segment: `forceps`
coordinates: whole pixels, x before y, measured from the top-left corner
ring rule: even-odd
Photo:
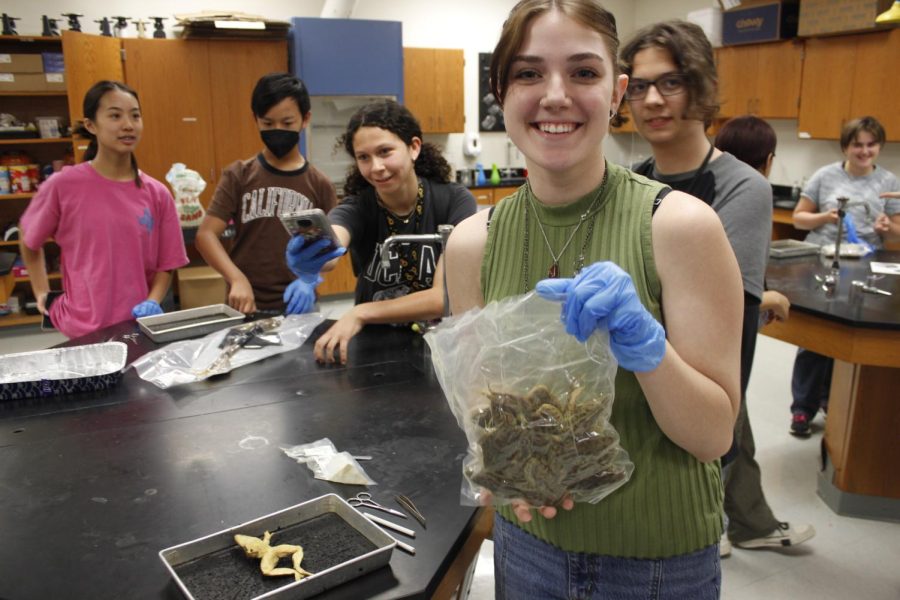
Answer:
[[[359,507],[363,506],[386,512],[393,515],[404,518],[407,518],[405,514],[401,512],[381,505],[374,501],[370,493],[366,492],[361,492],[346,501],[353,507]]]

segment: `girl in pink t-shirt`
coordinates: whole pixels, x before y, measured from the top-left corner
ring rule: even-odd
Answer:
[[[160,304],[171,282],[171,271],[188,263],[174,201],[168,190],[158,181],[139,171],[133,152],[141,137],[143,126],[139,101],[135,90],[120,82],[99,81],[86,93],[83,105],[84,120],[76,132],[91,139],[84,162],[64,169],[47,180],[31,201],[20,223],[20,249],[30,276],[32,289],[41,313],[49,316],[55,327],[68,337],[77,337],[123,320],[162,313]],[[43,247],[50,237],[60,247],[63,293],[47,307],[49,286]]]

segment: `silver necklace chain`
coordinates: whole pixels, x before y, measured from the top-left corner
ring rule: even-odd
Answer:
[[[539,228],[549,253],[553,261],[548,271],[547,278],[559,278],[559,261],[581,227],[596,210],[606,184],[609,170],[605,163],[604,175],[598,190],[590,205],[580,217],[577,224],[560,250],[558,254],[554,252],[542,223],[533,204],[533,193],[528,183],[528,202]],[[527,287],[529,260],[529,212],[526,208],[525,215],[523,266],[523,291],[527,291]],[[580,253],[572,264],[575,275],[583,268],[587,246],[591,239],[595,223],[591,219]]]

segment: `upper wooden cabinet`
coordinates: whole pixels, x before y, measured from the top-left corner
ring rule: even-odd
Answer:
[[[797,118],[800,96],[803,50],[803,43],[792,41],[724,47],[716,49],[716,55],[721,107],[719,116],[725,118],[747,114],[776,119]]]
[[[872,33],[807,40],[802,82],[800,110],[798,128],[801,136],[816,139],[839,139],[841,126],[852,118],[869,115],[876,117],[884,125],[889,142],[900,140],[900,117],[893,88],[896,83],[891,66],[900,54],[900,29]]]
[[[425,133],[446,133],[463,132],[465,127],[464,104],[464,57],[463,50],[422,48],[404,48],[404,103],[418,119]]]
[[[83,119],[83,99],[86,93],[97,81],[104,80],[125,81],[121,57],[121,39],[87,34],[67,30],[62,32],[62,41],[63,53],[66,58],[66,85],[71,125],[75,125]],[[89,143],[85,140],[74,139],[74,153],[76,162],[80,162]]]
[[[125,39],[125,80],[140,93],[144,120],[143,138],[136,153],[141,169],[162,182],[174,162],[182,162],[203,176],[208,185],[201,196],[202,205],[207,206],[223,169],[236,160],[253,156],[263,146],[250,106],[251,93],[258,79],[268,73],[287,70],[287,46],[284,40],[179,40]]]

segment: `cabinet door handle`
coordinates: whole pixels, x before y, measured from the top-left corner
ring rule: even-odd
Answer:
[[[191,122],[191,123],[199,121],[197,117],[183,117],[182,120],[184,122]]]

